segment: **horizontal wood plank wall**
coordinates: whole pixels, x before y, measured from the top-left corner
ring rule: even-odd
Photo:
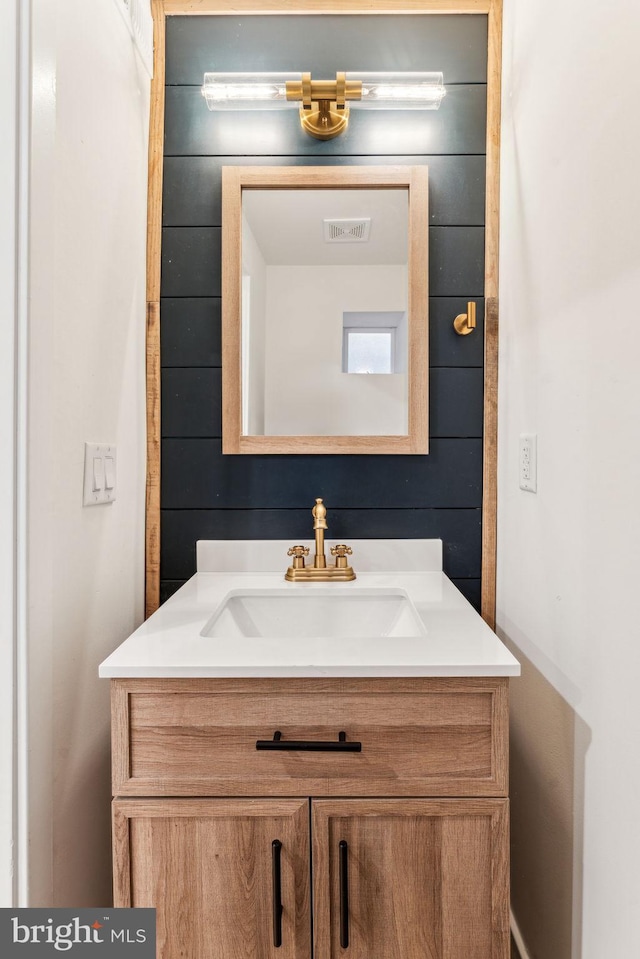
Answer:
[[[161,323],[162,391],[162,599],[194,572],[196,538],[309,538],[310,507],[317,494],[326,497],[331,537],[443,537],[446,570],[479,609],[483,543],[483,330],[485,267],[485,205],[498,194],[485,195],[487,16],[411,16],[404,4],[403,16],[316,17],[303,23],[299,17],[249,17],[238,22],[224,18],[168,17],[167,36]],[[259,165],[386,164],[428,164],[430,175],[431,454],[427,457],[287,456],[222,457],[220,449],[220,169],[223,164]],[[317,75],[329,74],[353,59],[352,49],[359,50],[359,69],[443,69],[448,92],[443,108],[423,123],[400,113],[354,113],[349,131],[336,141],[318,142],[303,134],[290,111],[245,115],[208,113],[198,91],[205,68],[228,69],[309,69]],[[478,300],[479,328],[471,337],[456,337],[450,324],[468,297]],[[167,12],[206,12],[201,4],[163,4]],[[150,579],[149,609],[157,602],[156,588]],[[487,10],[487,3],[467,7]]]

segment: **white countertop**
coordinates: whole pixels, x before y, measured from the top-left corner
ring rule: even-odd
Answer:
[[[519,676],[521,666],[448,578],[438,568],[387,572],[366,571],[375,552],[374,543],[384,543],[384,556],[388,555],[389,544],[401,541],[355,541],[353,563],[358,578],[352,583],[339,583],[341,591],[352,589],[399,589],[407,592],[425,628],[424,636],[404,637],[290,639],[251,637],[230,640],[201,636],[201,631],[226,596],[233,590],[327,591],[328,583],[289,583],[284,580],[284,567],[277,572],[199,571],[100,665],[99,676],[110,678],[225,677],[316,677]],[[212,544],[198,544],[198,566],[215,565],[204,560]],[[360,551],[369,553],[369,561],[355,562]],[[281,543],[274,543],[281,567]],[[439,541],[413,541],[422,545]],[[224,544],[227,555],[234,548]]]

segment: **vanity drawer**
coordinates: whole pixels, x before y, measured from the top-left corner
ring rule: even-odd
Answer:
[[[214,679],[112,680],[113,760],[113,795],[232,796],[501,796],[507,793],[507,679],[266,679],[220,680]],[[280,747],[294,741],[337,743],[342,731],[346,743],[326,751],[256,748],[256,741],[271,742],[276,732],[281,733]],[[360,752],[342,750],[355,742],[362,743]]]

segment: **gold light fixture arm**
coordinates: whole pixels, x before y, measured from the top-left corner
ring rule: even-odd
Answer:
[[[476,327],[476,303],[470,300],[467,304],[467,313],[457,315],[454,320],[453,325],[456,332],[460,335],[469,335]]]
[[[326,140],[336,137],[347,128],[349,119],[349,107],[346,100],[361,100],[362,90],[362,82],[358,80],[347,80],[345,72],[338,72],[334,81],[312,81],[310,73],[303,73],[300,81],[286,81],[286,100],[303,101],[300,110],[300,118],[303,129],[312,136],[319,139]]]

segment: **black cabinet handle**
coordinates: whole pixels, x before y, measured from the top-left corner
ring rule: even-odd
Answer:
[[[282,946],[282,916],[283,908],[282,903],[281,880],[281,853],[282,843],[278,840],[273,840],[272,845],[272,891],[273,913],[273,943],[276,948]]]
[[[272,740],[256,740],[256,750],[315,751],[361,752],[362,746],[360,742],[352,741],[346,741],[346,732],[340,731],[338,735],[338,740],[329,741],[311,740],[283,740],[281,731],[275,731]]]
[[[349,908],[348,885],[348,846],[345,840],[339,841],[339,876],[340,898],[340,944],[343,949],[348,947],[349,943]]]

